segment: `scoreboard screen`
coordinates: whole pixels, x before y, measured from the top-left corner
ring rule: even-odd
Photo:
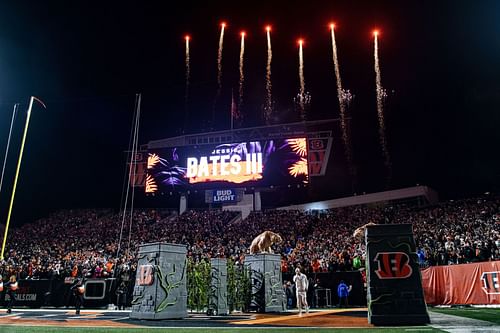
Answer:
[[[308,182],[308,161],[307,142],[306,138],[286,139],[242,142],[229,144],[208,144],[197,146],[185,146],[177,148],[168,148],[152,149],[148,151],[146,183],[145,189],[146,193],[160,193],[176,187],[195,188],[248,187],[248,186],[259,187],[303,184]]]

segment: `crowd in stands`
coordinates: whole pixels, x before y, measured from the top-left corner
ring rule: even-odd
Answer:
[[[84,209],[80,210],[63,210],[35,222],[11,229],[6,248],[5,259],[0,265],[0,273],[4,277],[15,274],[20,278],[60,278],[81,276],[92,277],[106,277],[114,275],[133,276],[138,246],[143,243],[161,241],[187,245],[189,257],[196,261],[214,257],[233,258],[238,264],[243,262],[253,238],[264,230],[271,230],[281,235],[284,242],[274,246],[274,252],[282,254],[282,272],[291,272],[299,265],[305,273],[363,269],[365,257],[365,245],[351,236],[356,228],[370,222],[379,224],[398,223],[412,223],[421,266],[458,264],[479,261],[500,260],[500,197],[490,195],[485,197],[445,203],[429,207],[399,206],[355,206],[322,211],[309,212],[274,210],[253,213],[243,221],[238,213],[218,210],[189,211],[179,216],[170,212],[154,209],[143,209],[135,210],[132,218],[107,210]]]

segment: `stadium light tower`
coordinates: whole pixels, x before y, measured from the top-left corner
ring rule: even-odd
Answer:
[[[11,198],[7,218],[2,246],[0,256],[0,260],[4,260],[4,253],[6,242],[10,221],[14,200],[15,196],[15,192],[17,187],[17,182],[21,165],[23,153],[27,135],[33,104],[35,100],[45,108],[46,108],[45,104],[39,99],[33,96],[31,96],[26,119],[21,145],[16,171],[13,186]]]

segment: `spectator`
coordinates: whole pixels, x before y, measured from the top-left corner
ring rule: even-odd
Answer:
[[[344,307],[348,307],[348,299],[349,293],[352,288],[352,286],[347,286],[343,280],[341,280],[337,288],[337,294],[339,298],[339,302],[338,306],[339,308]]]
[[[230,258],[239,263],[243,261],[253,237],[265,230],[272,230],[280,234],[284,240],[282,244],[274,245],[274,252],[282,254],[282,271],[289,271],[294,267],[301,266],[306,274],[327,271],[362,269],[366,252],[365,245],[357,243],[352,237],[353,230],[367,222],[382,223],[412,223],[420,263],[424,254],[425,265],[447,265],[500,259],[500,227],[499,208],[500,198],[491,195],[484,198],[447,202],[433,206],[420,208],[403,205],[384,207],[353,206],[326,210],[318,214],[300,211],[273,210],[262,212],[254,212],[244,221],[235,212],[217,211],[189,211],[181,215],[172,214],[168,211],[141,209],[134,210],[130,243],[125,236],[119,244],[119,232],[123,216],[108,210],[85,209],[59,211],[46,218],[12,229],[8,239],[5,259],[0,265],[0,274],[7,276],[14,274],[19,278],[36,279],[46,278],[61,279],[70,276],[105,277],[114,276],[124,281],[133,281],[137,250],[141,243],[159,241],[186,244],[189,256],[196,262],[218,256]]]

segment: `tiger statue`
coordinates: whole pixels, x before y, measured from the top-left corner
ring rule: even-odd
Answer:
[[[283,242],[283,241],[280,235],[271,231],[265,231],[255,237],[250,246],[250,254],[261,253],[273,253],[271,248],[272,244],[279,244]]]
[[[354,231],[353,236],[356,240],[361,241],[363,241],[365,236],[365,230],[367,226],[376,225],[376,223],[370,222],[358,228]]]

